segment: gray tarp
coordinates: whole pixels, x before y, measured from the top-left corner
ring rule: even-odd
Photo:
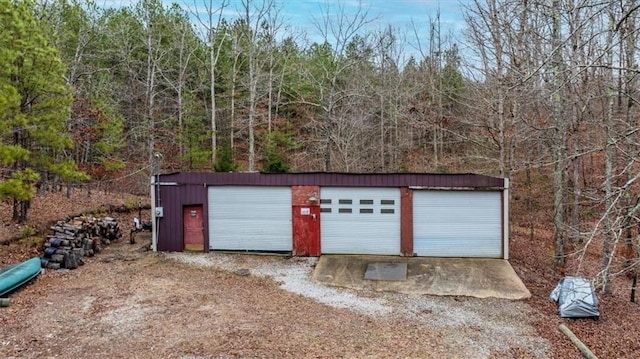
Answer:
[[[600,314],[598,308],[598,300],[591,282],[585,278],[568,276],[561,279],[557,286],[550,295],[550,299],[558,303],[559,307],[559,316],[570,318],[591,317],[598,318]]]

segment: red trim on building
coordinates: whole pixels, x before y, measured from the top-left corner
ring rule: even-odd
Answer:
[[[407,187],[401,187],[401,201],[400,205],[401,215],[401,223],[400,228],[401,234],[400,247],[402,256],[413,256],[413,191]]]
[[[319,202],[320,190],[319,186],[292,186],[292,205],[297,206],[319,206]]]
[[[292,196],[293,254],[297,256],[318,256],[321,254],[320,245],[320,209],[319,202],[320,190],[319,186],[292,186]]]

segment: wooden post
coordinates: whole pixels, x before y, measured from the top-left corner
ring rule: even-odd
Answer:
[[[598,359],[594,353],[582,342],[580,341],[570,329],[563,324],[560,324],[558,328],[561,332],[565,334],[580,351],[586,359]]]

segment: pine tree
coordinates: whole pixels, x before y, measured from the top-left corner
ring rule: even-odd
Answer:
[[[26,1],[0,0],[0,21],[3,25],[3,30],[0,34],[0,120],[0,163],[2,170],[0,177],[0,198],[8,198],[14,200],[13,219],[22,222],[26,221],[30,198],[34,195],[36,182],[49,176],[71,181],[87,180],[87,176],[77,170],[77,166],[73,161],[66,159],[64,151],[71,146],[71,141],[66,132],[66,122],[69,116],[72,99],[64,77],[65,69],[55,48],[49,44],[40,25],[32,13],[33,3]]]
[[[294,147],[295,144],[290,132],[285,129],[283,131],[279,130],[274,130],[266,134],[265,136],[263,156],[263,167],[261,172],[266,173],[286,173],[290,171],[290,167],[285,158],[286,151]]]

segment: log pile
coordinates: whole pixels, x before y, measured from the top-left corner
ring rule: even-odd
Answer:
[[[74,269],[84,264],[84,258],[92,256],[101,250],[103,245],[107,245],[115,241],[119,240],[122,236],[118,223],[115,219],[110,217],[100,218],[81,216],[83,217],[76,217],[69,221],[59,221],[54,225],[50,227],[53,233],[48,236],[44,244],[44,253],[41,257],[41,264],[43,268],[56,269],[66,268],[67,269]]]

